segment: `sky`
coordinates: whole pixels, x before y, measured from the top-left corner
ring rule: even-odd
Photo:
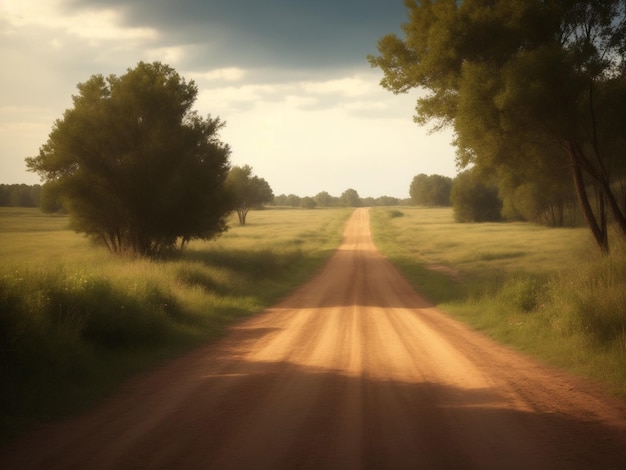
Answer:
[[[382,70],[370,66],[365,56],[377,53],[377,41],[387,33],[401,34],[401,24],[408,20],[403,0],[0,0],[0,183],[40,184],[39,176],[26,171],[24,158],[37,155],[55,122],[72,103],[71,96],[77,92],[76,85],[96,74],[123,74],[140,61],[160,61],[173,67],[186,79],[196,81],[199,91],[194,110],[227,121],[220,138],[231,146],[231,165],[250,165],[256,175],[267,180],[275,194],[313,196],[324,190],[337,197],[347,189],[355,189],[361,197],[391,196],[405,199],[414,176],[421,173],[456,176],[452,131],[432,133],[412,122],[419,90],[397,96],[381,87]]]

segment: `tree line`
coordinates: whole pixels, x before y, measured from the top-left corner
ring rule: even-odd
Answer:
[[[509,179],[486,178],[473,170],[467,170],[458,174],[454,179],[440,175],[419,174],[414,177],[409,188],[412,204],[426,206],[453,206],[455,219],[459,222],[514,221],[526,221],[554,227],[573,226],[581,225],[581,218],[576,206],[576,197],[568,186],[564,186],[557,192],[554,186],[543,186],[534,181],[521,185],[511,185]]]
[[[626,0],[489,1],[405,0],[408,21],[402,25],[404,39],[392,33],[380,39],[377,46],[381,55],[368,57],[371,65],[383,71],[381,85],[394,93],[403,93],[415,88],[425,91],[417,101],[415,121],[420,125],[433,124],[433,131],[449,127],[454,131],[458,167],[467,169],[487,183],[497,181],[500,193],[506,198],[506,211],[537,213],[544,208],[517,204],[519,200],[549,201],[557,219],[571,194],[599,248],[604,252],[609,252],[608,232],[611,224],[626,238],[626,135],[623,124],[626,120]]]
[[[41,193],[42,189],[42,185],[10,184],[0,184],[0,206],[5,207],[39,207]]]
[[[324,190],[313,196],[300,196],[293,194],[282,194],[274,196],[272,188],[265,179],[255,175],[252,167],[248,165],[231,167],[226,181],[235,199],[233,209],[238,215],[239,222],[245,225],[247,213],[251,209],[257,209],[265,205],[311,209],[317,207],[362,207],[406,205],[412,203],[409,198],[398,198],[389,196],[369,197],[361,197],[356,190],[349,188],[339,196],[333,196]],[[37,207],[48,213],[59,212],[66,212],[61,202],[50,195],[47,185],[7,184],[0,184],[0,207]]]
[[[371,197],[361,197],[356,190],[352,188],[348,188],[339,196],[333,196],[326,191],[322,191],[313,196],[307,196],[303,197],[293,194],[282,194],[275,197],[272,203],[274,206],[297,207],[309,209],[317,207],[362,207],[385,206],[392,206],[404,204],[408,204],[409,200],[389,196]]]

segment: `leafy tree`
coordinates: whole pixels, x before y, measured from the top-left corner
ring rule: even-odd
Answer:
[[[451,197],[455,219],[458,222],[479,222],[498,221],[501,219],[500,212],[502,207],[502,203],[498,197],[498,189],[496,185],[490,184],[485,184],[473,170],[467,170],[457,175],[453,182],[450,199]]]
[[[155,255],[174,247],[178,239],[185,243],[192,239],[208,239],[227,229],[225,218],[232,206],[223,186],[229,167],[229,147],[218,139],[218,134],[224,123],[218,118],[203,118],[191,109],[199,91],[193,81],[187,82],[172,68],[159,62],[139,64],[120,76],[93,75],[87,82],[78,84],[78,94],[73,97],[73,107],[54,123],[49,139],[40,149],[38,156],[26,159],[28,168],[38,173],[48,183],[53,183],[70,215],[73,228],[98,240],[115,253],[131,252],[142,255]]]
[[[608,251],[608,216],[612,216],[622,233],[626,236],[626,197],[615,188],[623,188],[626,177],[626,134],[622,131],[626,116],[626,0],[483,1],[405,0],[410,21],[403,26],[406,39],[389,34],[378,42],[380,57],[369,56],[370,64],[384,70],[382,85],[397,94],[418,87],[427,91],[427,95],[418,99],[416,120],[419,124],[434,123],[434,129],[452,126],[456,135],[457,161],[461,167],[475,166],[480,172],[517,171],[530,167],[541,167],[544,161],[555,159],[550,165],[568,172],[582,212],[597,243],[603,251]]]
[[[47,183],[42,186],[41,194],[39,202],[39,206],[43,213],[51,213],[64,212],[65,210],[60,200],[58,185],[53,181]]]
[[[401,201],[397,198],[388,196],[380,196],[372,201],[370,204],[372,206],[395,206],[400,205]]]
[[[236,166],[231,169],[228,175],[227,182],[227,187],[234,197],[234,204],[240,225],[245,225],[248,212],[252,208],[258,207],[273,200],[274,196],[271,188],[265,179],[254,176],[252,168],[248,164],[241,167]]]
[[[299,207],[300,205],[301,200],[300,196],[294,194],[290,194],[286,196],[286,205],[290,206],[291,207]]]
[[[301,198],[300,203],[300,207],[307,209],[314,209],[317,205],[317,204],[314,198],[308,196],[306,197]]]
[[[317,205],[321,207],[328,207],[332,205],[333,203],[333,198],[328,192],[324,191],[322,191],[315,196],[314,199]]]
[[[574,225],[576,221],[570,215],[576,204],[574,192],[567,177],[567,171],[556,174],[538,171],[535,166],[528,170],[533,172],[532,178],[518,172],[506,171],[499,178],[499,195],[503,202],[502,216],[509,220],[524,220],[551,226]]]
[[[450,193],[452,185],[452,179],[441,175],[433,175],[419,174],[414,177],[409,188],[409,193],[413,202],[418,205],[433,206],[450,206]]]
[[[287,204],[287,195],[284,193],[274,197],[273,204],[275,206],[286,206]]]
[[[357,191],[351,188],[344,191],[340,197],[341,204],[344,206],[353,207],[359,207],[361,204],[361,200],[359,196]]]
[[[11,184],[0,184],[0,206],[19,207],[38,207],[41,190],[41,185]]]

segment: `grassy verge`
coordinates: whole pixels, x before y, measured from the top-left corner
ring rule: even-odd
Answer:
[[[215,241],[191,243],[180,257],[165,261],[117,258],[91,245],[82,237],[68,230],[66,217],[44,215],[35,210],[0,208],[0,417],[0,444],[27,427],[78,411],[107,394],[128,376],[218,336],[236,319],[259,311],[286,295],[314,272],[340,243],[342,227],[351,210],[267,210],[250,213],[248,226],[238,226],[233,220],[231,230]]]
[[[520,223],[494,224],[455,224],[450,209],[404,208],[397,210],[378,208],[371,211],[373,235],[377,246],[409,278],[416,288],[444,310],[501,342],[579,375],[603,381],[615,395],[626,398],[626,250],[615,242],[613,253],[608,257],[599,255],[590,240],[586,229],[555,229]]]

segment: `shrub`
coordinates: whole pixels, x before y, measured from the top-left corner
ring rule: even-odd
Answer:
[[[455,219],[458,222],[478,222],[497,221],[501,220],[501,215],[502,203],[498,196],[498,187],[482,182],[470,169],[458,175],[453,181],[450,198],[453,206]]]

